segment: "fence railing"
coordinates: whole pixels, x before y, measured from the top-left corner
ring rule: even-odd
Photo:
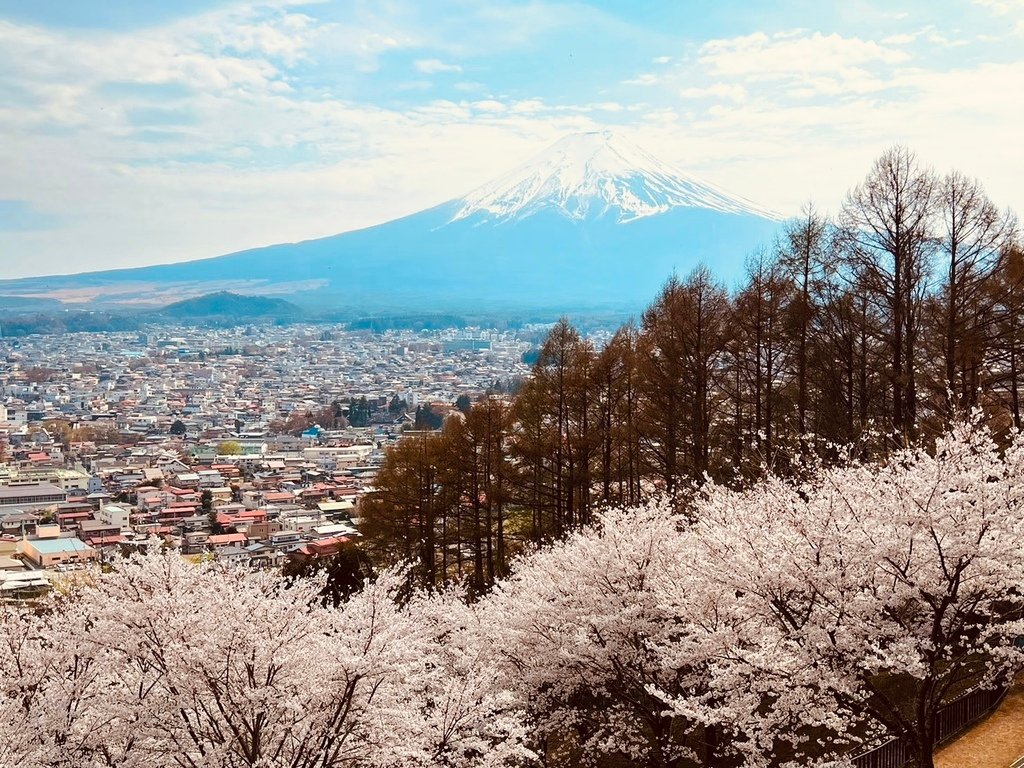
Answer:
[[[894,737],[871,750],[856,756],[853,760],[853,764],[858,768],[902,768],[914,758],[914,750],[910,740],[904,737]]]
[[[937,744],[946,741],[977,721],[994,709],[1003,700],[1009,686],[1003,685],[995,688],[980,688],[967,691],[940,708],[935,714],[934,724]],[[915,757],[913,743],[907,735],[898,735],[884,742],[876,747],[853,758],[853,762],[856,768],[902,768]]]
[[[1004,685],[997,688],[980,689],[969,691],[945,705],[937,711],[935,718],[935,732],[938,743],[945,742],[987,714],[1001,702],[1007,691],[1008,687]]]

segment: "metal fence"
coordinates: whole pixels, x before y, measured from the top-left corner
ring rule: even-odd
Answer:
[[[894,737],[871,750],[854,757],[853,764],[858,768],[902,768],[914,758],[914,751],[910,740],[904,737]]]
[[[999,704],[1007,691],[1007,685],[1001,687],[969,691],[939,709],[935,718],[935,733],[938,742],[944,742],[984,716]]]
[[[1006,693],[1008,687],[1004,685],[996,688],[974,689],[967,691],[936,711],[934,724],[937,744],[946,741],[969,726],[994,709],[1002,700]],[[855,757],[852,761],[857,768],[902,768],[914,758],[914,749],[911,741],[906,735],[894,737],[872,749]]]

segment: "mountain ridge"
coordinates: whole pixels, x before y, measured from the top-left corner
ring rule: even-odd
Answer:
[[[779,225],[778,214],[674,169],[611,133],[572,134],[512,171],[454,200],[387,222],[322,238],[266,246],[187,262],[0,282],[0,292],[79,301],[150,306],[217,291],[284,297],[298,305],[352,309],[416,309],[457,310],[487,306],[520,309],[557,306],[568,311],[583,306],[616,307],[633,311],[647,303],[672,272],[683,273],[704,262],[725,282],[739,277],[747,255],[774,235]]]

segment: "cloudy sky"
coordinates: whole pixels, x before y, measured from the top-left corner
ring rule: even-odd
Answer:
[[[904,142],[940,171],[955,167],[981,179],[996,202],[1024,213],[1024,0],[785,2],[666,0],[579,2],[488,0],[335,0],[330,2],[179,0],[0,0],[0,278],[205,258],[256,245],[317,237],[377,223],[459,196],[573,131],[610,127],[667,161],[786,214],[808,199],[834,210],[881,150]]]

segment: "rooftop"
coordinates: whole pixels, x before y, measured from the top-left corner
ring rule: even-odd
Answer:
[[[36,551],[42,554],[56,554],[70,552],[90,552],[92,548],[76,537],[69,538],[47,539],[39,539],[29,540],[29,542]]]
[[[67,495],[64,490],[52,484],[41,483],[39,484],[22,484],[0,487],[0,501],[7,499],[18,498],[22,498],[36,495],[40,496]]]

